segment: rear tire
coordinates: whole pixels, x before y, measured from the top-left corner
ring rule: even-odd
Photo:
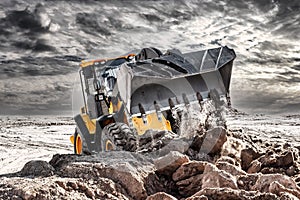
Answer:
[[[112,123],[108,125],[102,130],[101,143],[103,152],[104,151],[123,151],[121,150],[134,152],[137,148],[136,142],[136,138],[134,134],[128,126],[127,124],[121,123]]]

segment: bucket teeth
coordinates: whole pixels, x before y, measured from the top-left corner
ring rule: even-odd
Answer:
[[[196,93],[197,99],[199,103],[203,101],[203,98],[201,94],[199,93],[201,92],[198,92]]]
[[[201,92],[197,92],[196,95],[198,102],[200,106],[200,111],[204,110],[203,109],[203,98],[201,94],[199,93]]]
[[[226,95],[227,105],[230,109],[231,107],[231,101],[229,93],[227,91]]]
[[[147,124],[147,119],[146,114],[142,114],[143,123],[146,124]]]
[[[170,98],[169,97],[168,101],[170,108],[171,109],[175,107],[173,100]]]
[[[171,112],[173,120],[174,119],[175,120],[177,115],[174,103],[172,99],[170,97],[168,100]]]
[[[183,100],[185,105],[189,105],[190,103],[188,99],[186,94],[184,92],[182,95]]]
[[[138,104],[139,110],[142,115],[145,114],[145,110],[141,103]]]
[[[154,101],[154,105],[156,112],[160,111],[160,108],[156,101]]]
[[[162,116],[160,115],[162,115],[161,110],[159,106],[156,101],[154,101],[154,105],[156,112],[157,117],[160,122],[162,120]]]
[[[143,119],[143,123],[146,124],[147,124],[147,118],[145,112],[145,110],[141,103],[138,104],[142,119]]]
[[[176,103],[179,104],[180,104],[180,102],[178,98],[176,96]]]

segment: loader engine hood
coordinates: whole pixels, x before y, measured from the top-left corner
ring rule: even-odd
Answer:
[[[211,89],[216,89],[221,96],[229,95],[229,91],[232,68],[233,61],[236,56],[234,51],[226,46],[217,48],[183,54],[177,50],[172,50],[163,55],[158,56],[129,63],[124,63],[118,70],[118,78],[116,87],[127,108],[132,114],[139,113],[139,104],[143,105],[144,109],[148,111],[154,110],[154,101],[161,107],[159,108],[169,107],[169,99],[178,104],[183,103],[187,98],[189,102],[197,100],[197,93],[201,95],[204,99],[208,97],[208,94]]]

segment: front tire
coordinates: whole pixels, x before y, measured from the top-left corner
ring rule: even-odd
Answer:
[[[121,150],[134,152],[137,148],[136,142],[136,138],[134,134],[128,126],[127,124],[121,123],[112,123],[108,125],[102,130],[101,139],[102,150],[105,151],[123,151]]]

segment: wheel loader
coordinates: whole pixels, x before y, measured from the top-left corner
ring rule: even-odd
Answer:
[[[116,150],[135,151],[138,137],[144,134],[149,130],[163,131],[167,134],[171,132],[175,134],[180,134],[181,112],[187,106],[193,104],[200,104],[212,95],[211,91],[230,102],[229,90],[233,61],[236,56],[234,51],[226,46],[222,47],[193,52],[183,53],[176,49],[168,50],[163,53],[158,49],[152,47],[134,51],[124,56],[108,59],[99,59],[86,61],[82,61],[80,65],[79,75],[81,83],[82,92],[82,96],[84,104],[81,108],[79,114],[74,117],[76,124],[76,128],[75,132],[70,139],[74,146],[74,150],[75,154],[91,154],[106,151]]]

